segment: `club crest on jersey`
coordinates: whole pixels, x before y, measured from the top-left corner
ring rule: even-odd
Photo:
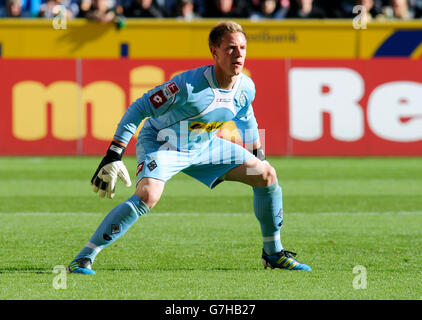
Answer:
[[[157,169],[157,162],[156,164],[155,160],[152,160],[147,166],[150,171],[153,171],[156,167]]]
[[[246,105],[246,95],[245,91],[242,91],[239,98],[239,103],[241,107],[245,107]]]

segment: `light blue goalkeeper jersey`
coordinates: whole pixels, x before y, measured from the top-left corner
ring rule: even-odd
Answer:
[[[252,105],[255,95],[255,87],[253,82],[248,76],[241,74],[231,90],[220,89],[216,80],[213,65],[209,65],[186,71],[176,76],[169,81],[149,91],[130,105],[119,123],[114,138],[126,143],[130,140],[142,120],[149,117],[145,122],[138,139],[138,143],[142,143],[142,139],[154,139],[165,142],[180,151],[188,151],[200,148],[209,142],[223,125],[230,120],[234,121],[245,144],[251,144],[259,139],[257,124],[253,111]]]

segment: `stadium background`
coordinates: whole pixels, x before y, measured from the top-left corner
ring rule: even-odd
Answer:
[[[166,183],[165,194],[151,214],[144,215],[131,231],[102,253],[95,263],[96,276],[92,279],[65,274],[65,269],[107,213],[116,205],[131,197],[135,187],[125,188],[119,181],[114,199],[99,199],[88,182],[104,153],[125,108],[145,91],[185,69],[212,62],[206,41],[209,30],[219,19],[184,21],[177,19],[127,19],[125,27],[117,29],[115,23],[103,24],[83,19],[71,19],[55,28],[55,18],[15,19],[1,18],[0,23],[0,181],[0,222],[2,226],[0,258],[0,299],[114,299],[164,299],[164,305],[178,299],[242,300],[421,299],[422,158],[421,20],[369,22],[366,29],[355,30],[352,19],[253,20],[234,18],[245,27],[249,39],[246,71],[256,83],[257,93],[254,108],[260,126],[265,132],[265,147],[283,190],[284,223],[282,237],[286,249],[297,252],[299,259],[313,267],[311,274],[264,271],[260,261],[262,237],[254,212],[250,186],[224,182],[211,191],[199,182],[180,173]],[[127,156],[124,160],[133,180],[136,172],[136,156]],[[230,122],[221,134],[237,135]],[[135,144],[132,140],[127,153],[134,155]],[[274,315],[282,309],[275,303]]]
[[[243,25],[248,35],[248,55],[245,73],[251,76],[257,88],[254,110],[262,132],[267,155],[422,155],[422,85],[419,78],[422,73],[422,20],[370,22],[365,29],[353,28],[353,19],[285,20],[266,20],[234,19]],[[112,137],[118,121],[130,103],[150,89],[184,70],[212,62],[206,40],[209,31],[218,19],[200,19],[193,21],[182,21],[178,19],[127,19],[124,28],[116,28],[116,24],[102,24],[84,19],[70,19],[63,26],[54,27],[54,19],[6,19],[0,19],[0,89],[2,104],[0,155],[102,155]],[[236,138],[237,132],[232,123],[227,123],[219,134]],[[128,154],[134,154],[134,142],[128,147]]]

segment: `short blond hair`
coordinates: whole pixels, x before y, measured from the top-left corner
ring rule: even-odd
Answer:
[[[241,25],[233,21],[225,21],[217,24],[210,32],[208,40],[209,47],[219,47],[221,43],[223,35],[226,33],[235,33],[239,32],[243,33],[246,38],[246,34],[243,29]]]

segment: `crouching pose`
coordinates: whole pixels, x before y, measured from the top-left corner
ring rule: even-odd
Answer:
[[[100,197],[113,198],[117,178],[120,177],[125,185],[130,186],[131,182],[128,172],[122,161],[126,146],[143,119],[148,118],[139,134],[136,149],[138,163],[136,189],[134,195],[124,202],[118,205],[108,213],[91,238],[69,265],[68,271],[72,273],[95,274],[91,267],[98,253],[124,234],[141,216],[149,212],[160,199],[166,182],[174,175],[181,171],[213,188],[223,181],[238,181],[253,187],[254,212],[261,226],[263,241],[262,261],[265,267],[293,270],[312,270],[308,265],[299,262],[294,258],[296,254],[283,248],[280,238],[280,231],[283,221],[282,191],[278,183],[276,172],[265,159],[265,155],[260,142],[257,123],[251,106],[255,96],[255,87],[251,79],[242,73],[246,55],[246,36],[241,26],[233,21],[218,23],[209,33],[209,46],[215,64],[192,69],[178,75],[169,81],[151,90],[131,104],[119,123],[112,142],[91,181],[94,191],[99,193]],[[226,122],[231,120],[235,122],[247,148],[219,137],[215,133]]]

